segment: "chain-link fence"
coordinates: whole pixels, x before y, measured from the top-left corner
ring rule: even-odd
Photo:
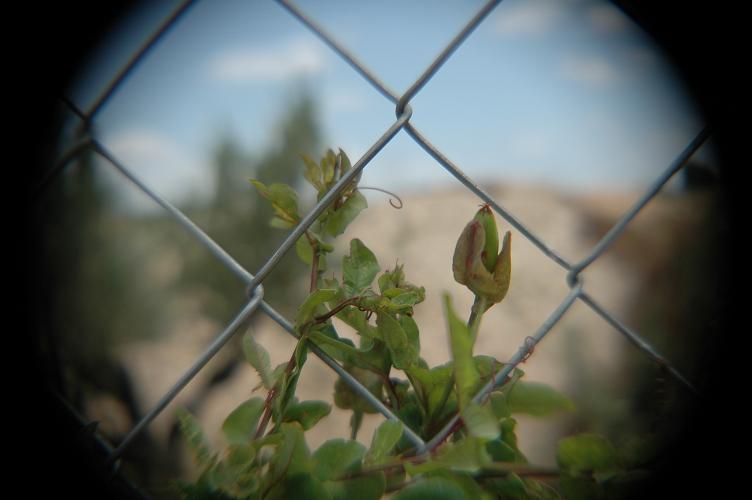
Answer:
[[[453,53],[489,15],[500,2],[492,1],[486,3],[448,44],[404,93],[399,93],[390,88],[314,20],[291,2],[279,0],[279,4],[311,31],[395,107],[396,119],[381,136],[286,237],[261,268],[253,274],[242,266],[183,213],[140,179],[127,165],[123,164],[93,132],[92,126],[104,104],[116,93],[126,77],[134,71],[159,40],[169,35],[170,30],[189,10],[194,1],[186,1],[175,11],[131,58],[87,111],[66,99],[65,105],[80,118],[86,139],[62,155],[38,186],[39,193],[69,164],[85,152],[94,151],[169,213],[171,217],[247,285],[247,301],[192,365],[118,444],[111,448],[107,443],[109,465],[114,467],[121,456],[134,440],[248,321],[255,314],[267,315],[293,336],[297,335],[292,323],[264,301],[263,281],[316,219],[362,171],[397,134],[405,132],[429,155],[458,181],[486,203],[546,256],[565,270],[569,293],[538,329],[530,334],[504,367],[474,398],[478,401],[507,378],[518,364],[532,355],[536,345],[545,337],[576,301],[584,303],[617,332],[624,336],[646,356],[664,368],[674,377],[693,391],[694,387],[676,368],[637,333],[629,328],[605,308],[589,293],[580,274],[600,257],[620,236],[630,223],[672,177],[680,170],[707,139],[710,133],[708,129],[702,130],[657,178],[637,201],[593,248],[587,256],[578,262],[570,262],[560,255],[471,179],[424,136],[411,122],[413,111],[410,102],[431,80]],[[309,349],[334,371],[387,419],[397,419],[394,413],[344,369],[340,364],[314,345]],[[407,427],[404,431],[419,451],[429,449],[446,438],[456,424],[457,416],[427,442]]]

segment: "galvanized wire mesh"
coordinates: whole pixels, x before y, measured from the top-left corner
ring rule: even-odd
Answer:
[[[152,422],[191,380],[248,321],[255,314],[265,314],[293,336],[297,334],[291,323],[264,300],[263,281],[306,230],[347,185],[364,169],[395,136],[403,131],[463,185],[481,199],[548,257],[567,271],[566,281],[570,292],[539,328],[530,334],[504,367],[476,396],[475,400],[481,400],[495,387],[502,383],[519,363],[531,356],[535,347],[551,330],[576,301],[584,303],[638,348],[646,356],[663,367],[680,382],[695,391],[691,383],[666,359],[638,334],[622,323],[587,292],[581,278],[581,273],[602,255],[619,237],[634,218],[687,162],[707,139],[711,132],[706,128],[696,136],[635,203],[581,261],[572,264],[558,254],[510,212],[504,208],[429,141],[410,121],[413,111],[409,102],[433,77],[452,54],[484,20],[501,1],[489,1],[474,15],[406,91],[400,94],[391,89],[332,36],[303,11],[287,0],[278,0],[279,4],[324,42],[372,86],[395,106],[396,119],[369,149],[296,226],[255,274],[245,269],[183,213],[140,180],[131,169],[118,160],[94,134],[91,126],[103,105],[115,94],[125,78],[134,71],[151,50],[188,11],[194,0],[189,0],[180,5],[134,55],[103,91],[88,111],[81,110],[72,102],[64,100],[67,106],[79,117],[87,134],[86,139],[62,155],[58,163],[52,167],[38,187],[40,191],[72,161],[86,151],[94,151],[163,208],[170,216],[247,285],[248,300],[193,364],[110,453],[110,461],[114,463],[138,434]],[[398,418],[338,363],[314,345],[310,345],[310,349],[385,417],[392,420]],[[426,443],[409,427],[405,431],[419,453],[444,440],[456,423],[457,416]]]

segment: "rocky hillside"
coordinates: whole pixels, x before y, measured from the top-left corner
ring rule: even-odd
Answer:
[[[449,360],[449,349],[440,296],[445,290],[452,295],[457,312],[468,313],[472,298],[468,290],[452,281],[451,258],[458,234],[477,209],[480,200],[466,190],[455,189],[427,194],[405,196],[403,209],[397,211],[378,193],[368,192],[369,207],[342,237],[337,256],[342,254],[350,238],[359,238],[374,251],[383,270],[402,262],[409,281],[426,287],[426,301],[415,309],[415,318],[421,330],[422,356],[432,365]],[[625,378],[631,373],[626,354],[635,349],[584,304],[577,302],[541,343],[523,367],[528,380],[546,382],[571,397],[582,411],[599,408],[597,415],[610,416],[628,413],[630,405],[625,399]],[[632,327],[635,294],[644,289],[645,280],[673,256],[675,233],[691,231],[704,206],[701,197],[661,195],[641,214],[616,246],[584,272],[585,289],[618,318]],[[570,263],[582,259],[616,219],[637,199],[638,194],[603,194],[596,196],[565,196],[540,187],[514,186],[489,189],[493,197]],[[512,283],[506,300],[485,314],[476,352],[507,360],[529,336],[533,334],[568,293],[564,271],[512,228]],[[191,304],[186,304],[185,313],[162,339],[134,343],[122,349],[121,358],[133,378],[143,409],[151,407],[222,327],[196,315]],[[220,425],[230,410],[250,396],[258,381],[251,367],[243,366],[231,372],[224,382],[197,401],[196,394],[222,363],[220,358],[209,366],[148,429],[158,442],[167,444],[176,406],[191,403],[191,410],[197,415],[217,449],[221,449]],[[583,422],[574,414],[542,420],[521,417],[519,440],[532,463],[551,464],[554,460],[556,440]],[[310,355],[297,390],[300,398],[330,400],[336,376],[323,363]],[[293,339],[270,319],[260,318],[253,332],[270,353],[274,364],[287,360],[294,344]],[[335,409],[309,435],[312,449],[328,438],[347,436],[349,414]],[[367,417],[359,438],[367,442],[381,416]],[[232,357],[232,344],[219,357]],[[500,231],[509,229],[508,223],[498,220]],[[180,265],[164,262],[177,273]]]

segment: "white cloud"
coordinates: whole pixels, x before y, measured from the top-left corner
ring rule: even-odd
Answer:
[[[250,47],[242,49],[229,50],[216,56],[211,64],[210,70],[212,77],[220,81],[240,83],[274,82],[294,78],[301,75],[319,73],[324,67],[324,57],[315,45],[299,40],[295,40],[284,44],[266,48],[258,47]]]
[[[566,57],[563,61],[560,66],[561,75],[565,78],[577,82],[595,86],[602,86],[614,83],[620,78],[617,71],[609,61],[600,57],[594,56],[589,56],[577,55]]]
[[[508,36],[539,36],[549,33],[560,21],[564,17],[566,6],[559,1],[543,0],[529,1],[508,6],[502,3],[498,11],[497,18],[494,24],[494,31],[498,34]]]
[[[149,129],[130,129],[106,138],[103,142],[113,154],[120,161],[151,189],[174,203],[190,193],[206,195],[211,183],[204,166],[195,160],[196,152],[186,150],[170,138]],[[134,205],[140,205],[145,199],[134,190],[129,190],[125,193],[128,197],[127,202],[134,208],[142,208]]]

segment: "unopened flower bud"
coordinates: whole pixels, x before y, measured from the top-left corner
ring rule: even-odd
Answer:
[[[477,297],[485,299],[488,307],[503,300],[509,288],[511,269],[511,233],[507,232],[504,236],[501,251],[497,254],[499,242],[497,229],[493,214],[488,206],[484,205],[466,226],[458,239],[453,258],[453,273],[456,281],[467,286]]]

